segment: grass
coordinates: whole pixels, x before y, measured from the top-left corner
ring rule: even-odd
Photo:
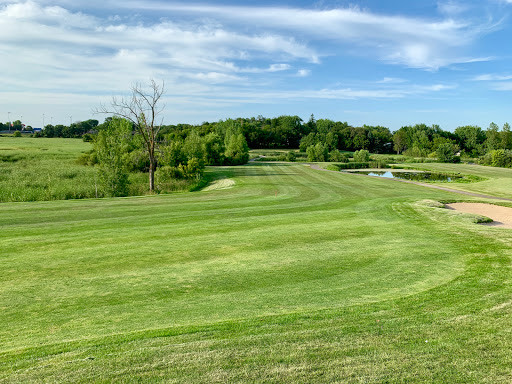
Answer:
[[[473,175],[484,179],[483,181],[468,183],[450,183],[449,187],[455,189],[501,197],[512,198],[512,169],[492,167],[472,164],[457,164],[435,163],[418,163],[416,164],[408,164],[402,168],[408,168],[448,173],[459,173],[465,175]]]
[[[313,170],[301,164],[251,164],[246,166],[210,168],[209,178],[234,180],[232,188],[173,195],[127,198],[2,204],[0,208],[0,324],[0,382],[7,382],[284,382],[509,383],[512,379],[512,306],[511,231],[479,226],[449,211],[417,203],[423,200],[472,200],[452,193],[387,180]]]
[[[82,154],[92,149],[92,145],[79,139],[47,138],[33,138],[25,137],[17,138],[10,136],[0,136],[0,202],[17,202],[91,198],[104,196],[97,171],[94,167],[76,164],[76,159]],[[143,195],[148,193],[148,175],[143,173],[133,173],[129,175],[130,185],[129,195]],[[198,182],[187,180],[178,180],[163,187],[165,192],[180,191],[186,191],[194,187]]]

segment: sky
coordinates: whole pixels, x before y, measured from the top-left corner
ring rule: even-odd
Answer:
[[[0,121],[21,119],[26,125],[63,124],[93,118],[103,121],[105,116],[92,113],[101,104],[109,104],[114,96],[127,96],[134,84],[148,85],[151,79],[164,84],[164,124],[211,122],[236,117],[296,115],[307,121],[310,116],[348,122],[352,126],[383,125],[394,131],[405,125],[420,123],[437,124],[450,131],[461,125],[478,125],[486,129],[492,121],[501,126],[506,122],[512,123],[512,0],[455,1],[342,0],[308,1],[242,1],[87,0],[0,0]]]

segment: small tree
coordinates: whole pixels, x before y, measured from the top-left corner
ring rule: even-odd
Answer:
[[[99,167],[100,178],[108,195],[113,196],[126,196],[128,193],[128,174],[124,158],[130,139],[131,141],[132,126],[130,122],[124,119],[115,118],[103,129],[97,135],[94,145]]]
[[[166,105],[160,106],[160,102],[164,91],[164,82],[160,85],[156,83],[152,78],[147,89],[138,84],[131,87],[131,97],[118,99],[113,96],[110,108],[102,105],[95,111],[98,113],[112,114],[127,119],[132,123],[143,139],[149,162],[149,190],[154,192],[154,175],[157,165],[157,155],[156,151],[157,143],[157,137],[162,127],[162,121],[158,122],[159,116]]]
[[[355,162],[368,162],[370,158],[370,155],[368,150],[367,150],[361,149],[363,150],[355,151],[353,157]]]
[[[226,162],[231,165],[239,165],[246,164],[249,159],[249,149],[245,137],[241,133],[239,134],[231,135],[229,139],[228,143],[226,147],[225,154]]]
[[[306,151],[307,155],[308,161],[321,162],[325,162],[328,158],[328,152],[327,147],[323,144],[319,142],[315,145],[312,145],[308,147]]]

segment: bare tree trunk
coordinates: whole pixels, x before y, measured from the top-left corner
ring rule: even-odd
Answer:
[[[155,161],[152,157],[150,160],[149,175],[149,188],[150,192],[153,192],[154,190],[154,177],[156,165]]]
[[[149,167],[149,191],[152,192],[155,190],[155,175],[154,166],[152,163]]]

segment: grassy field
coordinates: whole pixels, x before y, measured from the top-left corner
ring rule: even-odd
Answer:
[[[92,148],[91,144],[78,139],[49,139],[5,136],[0,138],[0,202],[13,201],[23,201],[52,200],[89,197],[95,197],[96,190],[94,181],[97,177],[94,168],[79,165],[74,162],[78,156]]]
[[[424,200],[471,200],[470,197],[388,180],[313,170],[304,165],[253,163],[247,166],[212,168],[209,175],[223,180],[221,189],[191,193],[128,198],[0,204],[0,382],[203,382],[271,382],[508,383],[512,381],[512,307],[511,230],[474,225],[469,218],[417,202]],[[494,182],[495,192],[500,192],[500,182]]]
[[[80,139],[15,137],[11,136],[0,136],[0,202],[46,201],[51,200],[76,199],[103,197],[105,194],[96,168],[91,166],[79,165],[76,161],[79,156],[93,148],[91,143],[84,142]],[[132,173],[128,176],[130,181],[129,196],[143,195],[148,193],[148,175],[144,173]],[[187,180],[178,180],[161,186],[157,181],[157,192],[187,191],[195,186],[198,182]]]

